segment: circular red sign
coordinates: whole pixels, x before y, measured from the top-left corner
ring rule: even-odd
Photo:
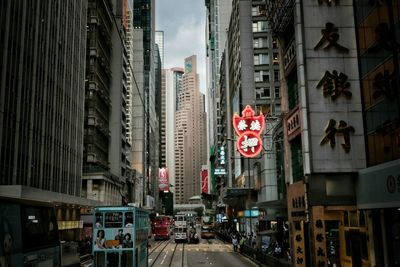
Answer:
[[[236,144],[237,148],[241,155],[252,158],[253,157],[255,157],[261,152],[262,148],[262,141],[259,135],[255,133],[250,131],[247,131],[242,134],[239,137]]]

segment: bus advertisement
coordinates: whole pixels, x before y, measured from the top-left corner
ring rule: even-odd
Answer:
[[[134,207],[97,207],[94,210],[93,250],[94,262],[95,266],[136,267],[143,266],[147,266],[147,255],[148,235],[149,227],[148,212],[142,209]]]
[[[61,266],[61,254],[57,223],[54,209],[53,207],[39,204],[19,202],[1,199],[0,208],[0,240],[2,245],[0,247],[0,266]]]

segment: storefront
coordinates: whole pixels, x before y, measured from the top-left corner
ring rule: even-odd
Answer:
[[[395,160],[389,162],[365,169],[360,172],[359,180],[357,186],[357,205],[361,213],[365,214],[366,221],[369,231],[365,234],[368,235],[370,244],[371,266],[400,266],[400,170],[400,160]]]

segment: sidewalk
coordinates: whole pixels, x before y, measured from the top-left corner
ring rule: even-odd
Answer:
[[[262,267],[288,267],[292,266],[291,263],[283,260],[280,260],[270,255],[265,254],[261,251],[254,249],[246,245],[242,248],[242,255],[248,258]],[[219,238],[219,239],[227,243],[231,243],[230,237],[225,235],[221,233],[216,233]]]

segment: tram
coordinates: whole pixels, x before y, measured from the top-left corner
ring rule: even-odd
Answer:
[[[171,219],[169,216],[163,215],[159,215],[154,218],[152,222],[152,226],[154,238],[154,240],[169,239],[170,239],[171,227]]]
[[[45,204],[14,199],[0,197],[0,266],[61,266],[61,251],[56,218],[54,207]]]
[[[94,266],[100,267],[104,266],[123,267],[134,267],[147,266],[148,262],[148,232],[150,227],[149,222],[149,212],[140,208],[129,206],[125,207],[96,207],[93,211],[93,250]]]
[[[215,238],[216,234],[215,229],[215,221],[213,216],[212,216],[206,215],[208,216],[202,216],[201,221],[201,238]]]

